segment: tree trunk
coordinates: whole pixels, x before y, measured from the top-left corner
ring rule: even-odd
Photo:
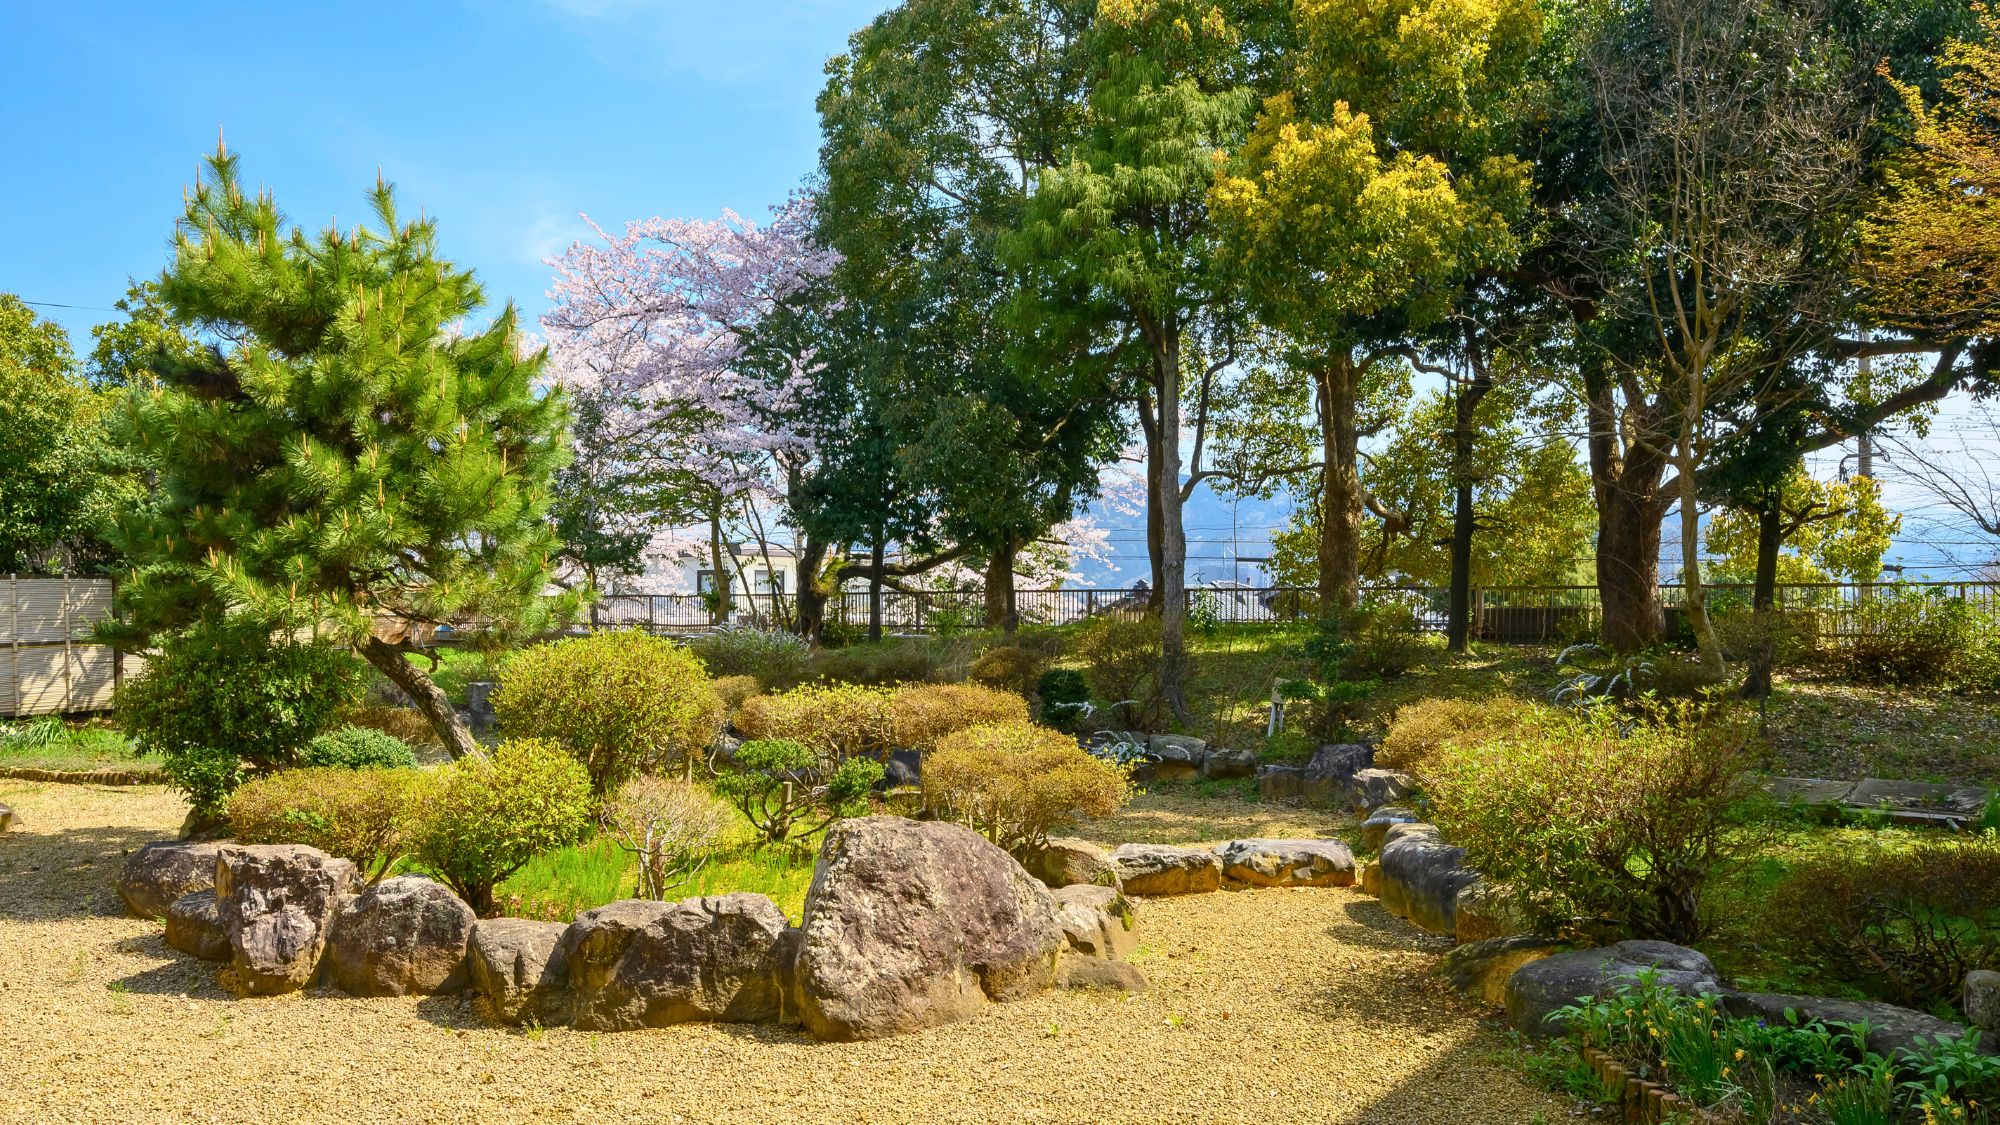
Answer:
[[[710,559],[713,576],[711,587],[713,602],[711,609],[712,624],[720,626],[727,623],[733,607],[732,591],[733,581],[727,568],[729,561],[725,557],[721,511],[717,508],[710,511]]]
[[[1658,593],[1659,555],[1664,505],[1659,495],[1665,465],[1662,459],[1646,450],[1634,448],[1621,457],[1618,447],[1619,418],[1609,381],[1601,376],[1587,379],[1586,405],[1590,429],[1586,443],[1599,526],[1595,566],[1602,616],[1601,639],[1610,649],[1630,653],[1658,645],[1664,624]]]
[[[1138,413],[1146,449],[1146,488],[1145,532],[1150,575],[1147,609],[1156,615],[1159,611],[1164,585],[1163,548],[1163,524],[1161,519],[1160,478],[1162,459],[1158,416],[1150,394],[1142,392],[1138,401]]]
[[[412,650],[370,636],[358,646],[362,656],[409,697],[415,706],[430,722],[452,757],[458,759],[483,752],[449,698],[424,671],[411,664],[405,655]]]
[[[1188,606],[1185,582],[1186,541],[1181,490],[1179,326],[1165,324],[1153,342],[1158,412],[1158,443],[1153,460],[1159,464],[1153,480],[1154,505],[1159,510],[1160,578],[1159,589],[1162,647],[1159,690],[1161,701],[1177,719],[1187,719],[1185,627]]]
[[[872,545],[871,558],[873,569],[870,580],[869,617],[868,636],[870,641],[880,641],[883,635],[882,620],[882,610],[883,570],[885,562],[885,546],[883,529],[878,525],[875,529]]]
[[[1335,354],[1316,371],[1316,401],[1322,448],[1321,533],[1319,547],[1318,591],[1322,616],[1351,611],[1359,602],[1360,530],[1363,507],[1356,440],[1354,395],[1357,372],[1350,354]]]
[[[798,585],[794,631],[807,640],[817,643],[823,635],[826,594],[820,585],[820,572],[828,547],[809,536],[797,559]]]
[[[1697,494],[1698,468],[1691,427],[1685,427],[1680,446],[1678,470],[1681,515],[1682,565],[1681,577],[1685,614],[1696,639],[1703,669],[1718,679],[1724,674],[1725,668],[1718,638],[1707,610],[1706,593],[1702,578],[1700,560],[1700,514]]]
[[[1463,387],[1454,397],[1454,424],[1451,472],[1454,492],[1446,634],[1448,651],[1457,654],[1467,652],[1469,644],[1471,608],[1471,558],[1476,519],[1474,504],[1476,413],[1478,405],[1492,388],[1492,379],[1481,366],[1473,382]]]
[[[1774,490],[1763,499],[1758,511],[1758,542],[1753,591],[1753,632],[1748,673],[1741,694],[1744,699],[1761,700],[1769,697],[1772,689],[1772,668],[1776,654],[1777,630],[1775,595],[1778,555],[1782,544],[1783,532],[1782,495]]]
[[[1018,620],[1014,574],[1017,547],[1010,537],[990,554],[986,575],[984,596],[985,624],[987,628],[1001,630],[1010,635],[1018,630]]]

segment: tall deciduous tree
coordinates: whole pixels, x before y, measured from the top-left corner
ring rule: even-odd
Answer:
[[[98,461],[103,444],[102,405],[78,371],[67,333],[56,322],[42,318],[13,294],[0,294],[0,467],[0,573],[49,568],[63,545],[89,535],[101,512]]]
[[[332,630],[411,697],[456,756],[477,748],[447,696],[409,658],[428,627],[447,625],[502,634],[540,632],[573,608],[573,600],[543,597],[556,545],[547,517],[549,476],[567,455],[566,411],[562,398],[536,389],[543,354],[525,350],[510,304],[481,332],[458,329],[485,301],[474,276],[438,255],[434,222],[400,220],[389,184],[378,182],[370,199],[378,227],[286,231],[272,195],[243,191],[236,156],[219,148],[188,197],[159,296],[173,316],[232,342],[231,347],[194,355],[157,354],[120,415],[122,434],[157,468],[160,506],[122,518],[116,539],[134,567],[119,593],[124,622],[106,633],[129,643],[206,619],[238,618],[274,628]]]

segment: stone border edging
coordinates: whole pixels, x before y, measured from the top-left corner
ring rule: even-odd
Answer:
[[[166,783],[168,779],[163,770],[155,769],[70,771],[23,767],[0,768],[0,779],[21,780],[65,784],[94,784],[116,786],[129,786]]]

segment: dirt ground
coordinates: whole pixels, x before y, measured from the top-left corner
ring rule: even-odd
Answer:
[[[216,968],[167,949],[158,923],[125,917],[109,882],[124,853],[173,831],[184,807],[164,789],[0,783],[0,800],[18,810],[16,829],[0,836],[0,1119],[27,1122],[843,1122],[1396,1123],[1400,1125],[1510,1125],[1568,1118],[1569,1107],[1495,1062],[1505,1044],[1424,974],[1437,945],[1352,889],[1233,892],[1143,902],[1139,963],[1156,987],[1138,996],[1056,993],[989,1009],[980,1019],[912,1036],[863,1044],[820,1044],[771,1028],[696,1025],[634,1033],[527,1032],[484,1025],[462,997],[360,1000],[321,990],[276,999],[232,999],[216,985]],[[1161,810],[1163,835],[1193,832]]]

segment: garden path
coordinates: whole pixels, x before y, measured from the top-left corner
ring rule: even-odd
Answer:
[[[1141,905],[1142,965],[1156,989],[1135,997],[1056,992],[990,1009],[981,1019],[904,1038],[865,1044],[817,1044],[780,1029],[699,1025],[614,1035],[504,1029],[484,1024],[460,998],[358,1000],[318,991],[275,999],[233,1000],[217,986],[215,968],[166,949],[158,923],[123,917],[110,880],[125,851],[172,832],[184,807],[166,790],[0,782],[0,796],[21,818],[0,840],[0,1099],[10,1120],[45,1122],[602,1121],[801,1122],[1287,1122],[1497,1125],[1567,1117],[1568,1105],[1531,1087],[1500,1059],[1506,1045],[1424,973],[1436,944],[1351,889],[1256,891],[1149,901]]]

